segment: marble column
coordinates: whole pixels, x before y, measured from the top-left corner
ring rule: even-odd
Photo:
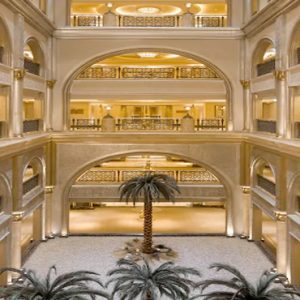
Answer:
[[[276,264],[278,272],[281,273],[286,274],[287,270],[287,213],[283,211],[277,211],[273,214],[275,215],[276,223],[277,246],[276,257]]]
[[[45,189],[45,195],[46,213],[46,217],[45,215],[46,221],[46,225],[45,232],[46,238],[50,239],[55,237],[54,236],[52,230],[52,199],[54,188],[53,186],[46,186]]]
[[[33,239],[36,241],[45,241],[45,204],[43,203],[37,208],[36,208],[33,214]]]
[[[241,236],[239,237],[243,238],[247,238],[249,237],[249,233],[250,215],[250,207],[251,203],[250,192],[250,187],[248,186],[244,186],[242,187],[243,205],[243,232]]]
[[[250,131],[250,121],[253,117],[251,111],[252,113],[252,108],[250,86],[250,81],[248,80],[242,80],[240,81],[243,88],[243,110],[244,122],[244,126],[243,130],[246,131]]]
[[[287,123],[288,103],[288,99],[287,101],[288,94],[288,90],[286,78],[286,71],[280,70],[276,70],[275,72],[274,70],[274,75],[276,82],[276,87],[277,109],[277,136],[280,137],[286,137],[287,129]]]
[[[45,113],[45,127],[46,131],[52,131],[53,129],[52,123],[53,107],[53,89],[56,82],[56,80],[47,80],[46,84],[47,84],[46,94]]]
[[[252,204],[250,208],[250,215],[249,237],[249,241],[260,241],[262,236],[262,213],[261,209],[254,204]]]
[[[24,69],[15,69],[14,72],[13,92],[12,103],[12,133],[14,137],[22,137],[23,133],[23,81],[25,74],[26,73]]]

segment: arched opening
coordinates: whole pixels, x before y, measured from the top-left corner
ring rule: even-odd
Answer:
[[[0,63],[3,64],[10,65],[11,61],[11,46],[9,34],[6,26],[2,19],[0,17]]]
[[[290,66],[300,64],[300,22],[298,22],[295,27],[291,36],[290,45]]]
[[[223,131],[232,127],[231,86],[224,74],[214,66],[206,61],[188,54],[170,50],[146,49],[137,49],[133,51],[122,51],[95,59],[88,63],[73,74],[66,86],[66,115],[67,125],[71,130],[116,131],[197,131],[210,130]],[[105,118],[108,114],[110,122]]]
[[[120,202],[118,188],[122,182],[142,174],[150,169],[154,172],[168,175],[175,178],[181,190],[181,194],[177,196],[174,203],[158,202],[154,204],[154,233],[159,234],[226,234],[226,218],[227,194],[225,188],[216,175],[206,168],[175,155],[166,155],[151,153],[136,153],[128,155],[123,155],[99,162],[81,172],[74,181],[69,191],[68,198],[70,210],[69,223],[69,233],[74,234],[126,234],[133,233],[138,234],[142,233],[143,216],[141,212],[143,203],[138,203],[136,207],[126,203]]]
[[[44,55],[42,50],[38,42],[35,38],[29,38],[26,42],[24,49],[23,56],[24,54],[24,67],[27,72],[38,76],[44,76],[45,64]]]

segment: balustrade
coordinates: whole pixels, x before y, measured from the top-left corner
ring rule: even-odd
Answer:
[[[110,183],[118,183],[126,181],[138,176],[145,174],[146,170],[111,170],[91,169],[83,174],[77,181],[77,183],[82,184],[86,184],[95,183],[99,184]],[[207,184],[219,184],[219,180],[209,171],[203,168],[199,168],[192,170],[172,170],[156,169],[152,171],[158,174],[163,174],[172,177],[179,183]]]
[[[0,138],[4,137],[5,134],[4,133],[5,122],[4,121],[0,121]]]
[[[296,208],[297,212],[299,212],[300,214],[300,195],[297,195],[296,198]]]
[[[225,120],[223,119],[202,119],[201,122],[198,118],[196,128],[199,130],[225,130]]]
[[[300,47],[298,48],[297,49],[297,64],[300,64]]]
[[[41,122],[43,121],[39,119],[35,119],[33,120],[27,120],[23,121],[23,131],[24,133],[33,132],[39,131],[41,127]]]
[[[208,68],[204,67],[197,66],[191,67],[147,67],[118,67],[99,66],[88,68],[80,73],[77,79],[219,79],[218,75],[212,70]]]
[[[294,125],[294,137],[300,139],[300,122],[295,122]]]
[[[29,192],[39,185],[39,174],[36,174],[36,175],[30,178],[23,183],[23,195],[27,194]]]
[[[0,63],[3,63],[4,53],[4,47],[0,47]]]
[[[0,214],[2,212],[4,207],[3,208],[4,201],[2,196],[0,196]]]
[[[276,133],[276,121],[268,120],[258,120],[260,119],[256,120],[257,124],[257,131],[262,132]]]
[[[122,118],[124,119],[119,119],[117,125],[118,123],[119,130],[123,130],[128,131],[132,130],[137,131],[151,130],[156,131],[170,131],[174,130],[174,120],[170,118]]]
[[[24,59],[24,67],[26,71],[30,73],[35,75],[39,75],[40,73],[40,64],[34,62],[25,58]]]
[[[101,130],[100,119],[72,119],[71,130]]]
[[[257,65],[257,76],[261,76],[266,74],[271,73],[275,70],[275,61],[274,59],[269,61],[268,61]]]
[[[227,18],[226,16],[195,16],[196,23],[195,26],[198,27],[224,27],[226,26]]]
[[[276,184],[268,179],[258,174],[257,175],[257,185],[263,189],[271,194],[271,195],[276,196]]]
[[[71,25],[74,27],[98,27],[103,26],[103,17],[100,15],[73,15],[71,18]]]

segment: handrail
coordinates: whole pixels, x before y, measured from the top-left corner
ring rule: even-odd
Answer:
[[[272,60],[262,63],[258,64],[257,67],[257,76],[261,76],[266,74],[271,73],[275,70],[275,59],[272,59]]]
[[[257,174],[257,185],[271,194],[271,195],[276,196],[276,184],[268,179],[259,174]]]
[[[257,119],[256,122],[257,127],[257,131],[262,132],[276,133],[277,122],[273,120],[265,120]]]
[[[29,192],[39,185],[39,174],[37,174],[32,177],[28,179],[24,182],[23,183],[23,195],[27,194]]]

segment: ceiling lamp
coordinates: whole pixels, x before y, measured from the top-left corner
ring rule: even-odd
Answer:
[[[158,53],[152,52],[140,52],[136,54],[141,58],[154,58],[158,56]]]
[[[159,13],[160,11],[160,9],[156,7],[141,7],[136,10],[140,13],[147,14],[152,14]]]

